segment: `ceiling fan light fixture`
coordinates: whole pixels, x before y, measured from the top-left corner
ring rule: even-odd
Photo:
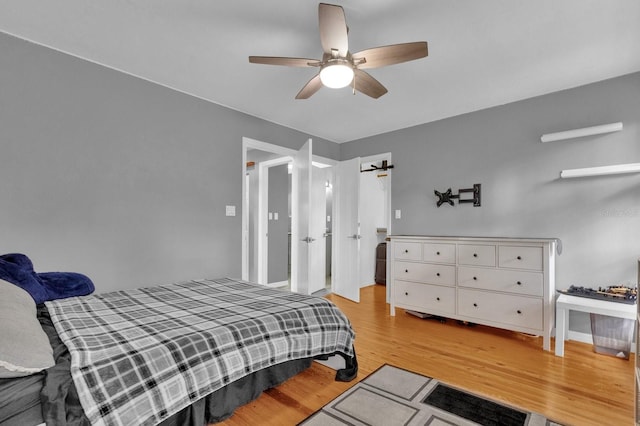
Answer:
[[[345,60],[334,60],[329,62],[323,66],[320,72],[320,79],[323,85],[329,88],[342,88],[348,86],[352,81],[354,76],[354,72],[353,68],[349,62]]]
[[[296,95],[295,99],[307,99],[324,87],[339,89],[351,85],[354,93],[358,91],[376,100],[388,90],[378,81],[364,70],[402,63],[426,57],[428,53],[427,41],[412,42],[369,48],[352,54],[349,50],[348,31],[344,10],[342,6],[324,3],[320,3],[318,7],[318,20],[321,44],[323,50],[322,59],[318,60],[305,58],[254,56],[249,57],[250,63],[296,67],[319,67],[319,73],[313,76]]]

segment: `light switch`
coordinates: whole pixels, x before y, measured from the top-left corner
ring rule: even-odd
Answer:
[[[401,217],[401,211],[400,209],[396,209],[395,212],[395,219],[400,219]]]
[[[278,212],[274,212],[274,220],[278,220]]]
[[[268,214],[268,220],[273,220],[273,214],[274,213],[270,212]]]
[[[236,206],[232,205],[227,205],[226,208],[226,216],[235,216],[236,214]]]

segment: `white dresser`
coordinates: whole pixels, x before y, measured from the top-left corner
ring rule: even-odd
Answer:
[[[554,327],[555,271],[556,239],[460,237],[390,236],[390,266],[391,283],[390,294],[391,312],[394,317],[396,307],[505,329],[543,336],[543,349],[550,350],[550,337]]]

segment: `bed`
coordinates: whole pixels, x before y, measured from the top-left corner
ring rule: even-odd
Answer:
[[[131,424],[196,425],[221,421],[232,415],[234,409],[258,397],[262,391],[277,385],[309,367],[312,360],[337,355],[344,357],[345,368],[336,372],[336,380],[349,381],[357,376],[357,361],[353,344],[355,335],[346,316],[327,299],[278,290],[242,281],[226,278],[211,280],[195,280],[166,285],[54,300],[38,305],[36,317],[49,342],[55,364],[38,373],[15,378],[0,378],[0,425],[34,425],[42,423],[61,425],[127,425]]]

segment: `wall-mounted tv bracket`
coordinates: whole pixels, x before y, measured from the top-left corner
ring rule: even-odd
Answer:
[[[442,193],[436,190],[434,190],[435,195],[438,197],[437,206],[438,207],[445,203],[447,203],[453,206],[455,205],[453,200],[458,198],[458,203],[473,203],[473,207],[477,207],[481,206],[481,184],[474,184],[473,188],[461,189],[458,190],[458,194],[453,195],[450,187],[446,192]],[[463,199],[463,194],[471,193],[472,198],[464,198]]]
[[[361,172],[378,171],[386,171],[389,169],[391,169],[395,167],[392,165],[388,165],[388,161],[383,159],[381,167],[380,165],[380,167],[372,163],[369,169],[362,169]]]

